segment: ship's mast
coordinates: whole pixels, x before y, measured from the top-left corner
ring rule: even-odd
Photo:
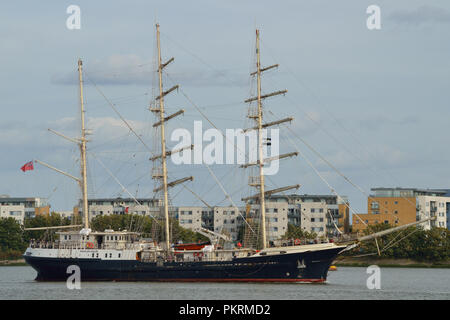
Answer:
[[[257,96],[245,100],[246,103],[257,102],[257,108],[256,112],[252,112],[250,108],[248,117],[256,121],[256,126],[252,128],[246,129],[243,131],[258,130],[258,156],[256,162],[241,165],[241,167],[246,168],[250,166],[259,166],[259,176],[255,177],[250,177],[249,185],[259,189],[259,194],[241,199],[244,201],[259,199],[260,209],[261,229],[261,248],[265,249],[267,246],[266,216],[265,198],[275,193],[284,191],[299,187],[299,185],[294,185],[266,191],[265,187],[264,164],[275,160],[298,155],[297,151],[268,158],[264,158],[263,147],[263,129],[286,122],[290,122],[294,119],[291,117],[263,124],[263,107],[262,103],[263,99],[281,94],[285,94],[288,90],[282,90],[267,94],[262,95],[261,88],[261,76],[262,72],[278,67],[278,64],[272,65],[261,69],[260,54],[260,33],[258,29],[256,31],[256,71],[251,73],[251,77],[256,75],[257,79]]]
[[[84,105],[83,94],[83,89],[82,66],[82,62],[80,58],[78,61],[79,85],[80,100],[81,118],[81,136],[80,140],[81,160],[81,174],[82,178],[80,184],[81,189],[82,193],[82,201],[84,217],[84,228],[87,229],[89,228],[89,218],[88,205],[87,182],[86,155],[86,146],[87,138],[86,140],[85,119]]]
[[[156,24],[157,36],[158,62],[159,88],[160,95],[159,104],[160,123],[161,129],[161,150],[163,182],[163,190],[164,196],[163,200],[164,202],[163,206],[165,223],[165,231],[166,249],[170,248],[170,239],[169,222],[168,201],[167,172],[166,155],[165,132],[164,109],[163,85],[162,80],[162,63],[161,56],[160,37],[159,24]]]
[[[263,156],[262,133],[262,112],[261,89],[261,77],[260,54],[260,47],[259,30],[256,30],[256,49],[257,61],[256,65],[257,71],[257,104],[258,112],[257,110],[258,122],[258,149],[259,171],[259,180],[260,184],[259,188],[260,192],[260,207],[261,217],[262,239],[262,249],[266,249],[266,229],[265,206],[264,181],[264,165]]]
[[[161,144],[161,154],[153,157],[149,160],[155,161],[161,159],[162,168],[161,172],[158,170],[153,173],[153,178],[156,179],[162,180],[162,186],[154,189],[153,192],[163,192],[163,212],[165,223],[165,242],[166,250],[170,251],[170,240],[169,217],[169,205],[168,188],[189,180],[193,180],[193,176],[180,179],[172,182],[168,182],[167,163],[166,158],[174,153],[193,148],[193,145],[171,151],[166,151],[165,128],[165,122],[179,115],[184,113],[184,110],[180,110],[173,114],[165,117],[164,108],[164,96],[178,88],[178,84],[164,92],[163,85],[163,76],[162,78],[163,69],[170,63],[174,61],[174,57],[162,64],[159,24],[156,24],[157,49],[158,53],[158,67],[159,89],[159,96],[155,98],[159,101],[159,108],[150,108],[151,112],[159,113],[158,122],[153,124],[153,128],[160,126]]]

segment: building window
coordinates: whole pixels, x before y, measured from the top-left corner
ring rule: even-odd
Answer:
[[[315,209],[313,208],[311,208],[311,213],[314,213],[315,211]]]
[[[375,201],[374,200],[371,204],[371,208],[374,209],[378,209],[379,207],[379,203]]]

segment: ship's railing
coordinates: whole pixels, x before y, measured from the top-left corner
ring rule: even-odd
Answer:
[[[239,249],[225,250],[221,249],[221,250],[206,251],[200,250],[177,250],[168,254],[165,250],[145,250],[141,252],[139,256],[139,260],[146,262],[162,262],[198,262],[229,261],[234,258],[238,258],[250,256],[256,253],[256,251],[252,249]]]
[[[141,246],[138,242],[128,243],[118,242],[98,245],[97,243],[90,242],[68,241],[60,242],[56,241],[54,242],[34,241],[30,241],[30,248],[49,249],[75,249],[73,250],[89,249],[93,250],[104,249],[137,249]]]

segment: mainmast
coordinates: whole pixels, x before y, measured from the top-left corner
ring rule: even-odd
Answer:
[[[263,109],[262,100],[266,98],[281,94],[285,94],[287,90],[278,91],[268,94],[262,95],[261,90],[261,76],[262,72],[278,67],[278,64],[263,68],[261,68],[260,57],[260,36],[258,28],[256,31],[256,71],[250,74],[253,76],[257,75],[257,96],[249,99],[245,100],[246,104],[257,100],[257,107],[256,112],[252,112],[250,108],[248,117],[256,121],[256,126],[252,128],[246,129],[243,131],[258,130],[258,158],[256,162],[242,165],[241,167],[245,168],[254,165],[259,167],[259,176],[255,177],[250,177],[249,185],[259,189],[259,194],[242,199],[244,202],[252,199],[259,199],[260,208],[261,230],[262,241],[261,248],[264,249],[267,247],[266,214],[265,201],[265,197],[269,196],[274,193],[300,187],[298,185],[294,185],[267,191],[265,191],[265,187],[264,164],[276,160],[296,155],[299,153],[294,152],[264,159],[263,146],[263,129],[275,125],[294,120],[292,117],[263,124]]]
[[[84,228],[87,229],[89,228],[89,218],[88,205],[87,182],[86,155],[86,146],[87,138],[86,140],[85,119],[84,105],[83,94],[83,89],[82,66],[82,61],[80,58],[78,61],[79,83],[80,102],[81,116],[81,136],[79,146],[80,144],[81,156],[81,176],[82,176],[80,184],[82,195],[84,219]]]
[[[165,117],[164,108],[164,96],[178,88],[178,84],[166,91],[163,90],[163,82],[162,73],[164,68],[170,63],[174,61],[174,58],[169,59],[166,63],[162,63],[159,24],[156,24],[157,50],[158,50],[158,66],[159,88],[159,96],[155,98],[159,103],[159,108],[150,108],[151,112],[159,113],[159,121],[152,126],[156,127],[160,126],[161,150],[161,154],[153,157],[149,160],[155,161],[161,159],[161,170],[154,171],[152,176],[154,179],[158,179],[162,181],[162,186],[156,188],[152,191],[156,192],[163,191],[163,212],[165,223],[165,242],[166,250],[170,251],[170,240],[169,217],[169,207],[168,188],[188,180],[193,180],[192,176],[174,181],[169,183],[168,181],[167,168],[167,157],[176,152],[181,152],[187,148],[183,148],[173,151],[166,151],[165,128],[165,122],[185,112],[181,110],[169,116]],[[192,146],[188,146],[190,149]]]

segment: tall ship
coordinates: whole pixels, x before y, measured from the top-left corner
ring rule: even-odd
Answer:
[[[196,281],[213,282],[271,282],[322,283],[326,281],[330,266],[339,254],[356,246],[362,241],[376,238],[382,234],[375,234],[343,243],[333,242],[311,244],[278,246],[270,245],[267,236],[265,199],[275,193],[297,188],[299,184],[270,190],[265,190],[265,181],[264,166],[271,161],[298,155],[294,152],[264,159],[263,146],[269,139],[262,137],[264,128],[293,120],[289,118],[268,123],[263,123],[263,112],[262,101],[266,98],[286,93],[286,90],[262,95],[261,90],[261,74],[265,71],[277,67],[277,65],[262,68],[260,62],[260,32],[256,29],[256,69],[251,75],[257,78],[256,95],[244,101],[251,104],[248,117],[256,123],[250,130],[255,130],[258,138],[257,160],[241,166],[245,168],[250,167],[258,173],[249,179],[249,185],[257,190],[255,194],[242,200],[257,207],[256,214],[252,219],[259,219],[259,228],[252,228],[255,224],[245,222],[248,226],[247,232],[253,232],[257,240],[253,246],[235,247],[219,246],[217,240],[221,238],[227,240],[227,236],[204,229],[199,231],[211,238],[210,242],[190,244],[178,244],[172,243],[169,208],[170,208],[169,188],[193,179],[188,177],[168,182],[167,158],[172,154],[186,149],[168,151],[166,146],[165,123],[185,111],[181,110],[171,115],[167,115],[164,108],[164,97],[179,87],[177,85],[165,91],[163,84],[163,71],[174,59],[162,63],[159,25],[156,24],[157,56],[158,94],[152,102],[150,109],[158,121],[152,125],[159,130],[158,135],[161,154],[152,156],[153,163],[152,176],[158,186],[152,191],[160,196],[160,216],[154,218],[156,224],[163,230],[162,241],[157,242],[143,237],[139,232],[110,230],[96,231],[91,230],[89,219],[86,159],[86,136],[83,94],[83,69],[82,61],[78,59],[78,65],[81,123],[81,137],[75,139],[62,136],[79,145],[80,151],[81,177],[75,177],[40,161],[44,165],[68,176],[79,184],[82,196],[81,209],[83,216],[83,224],[70,226],[73,230],[57,232],[59,239],[53,242],[42,242],[32,241],[24,254],[25,261],[37,271],[37,281],[65,281],[69,276],[70,266],[79,266],[81,281],[179,281],[192,282]],[[392,232],[413,224],[387,230]]]

